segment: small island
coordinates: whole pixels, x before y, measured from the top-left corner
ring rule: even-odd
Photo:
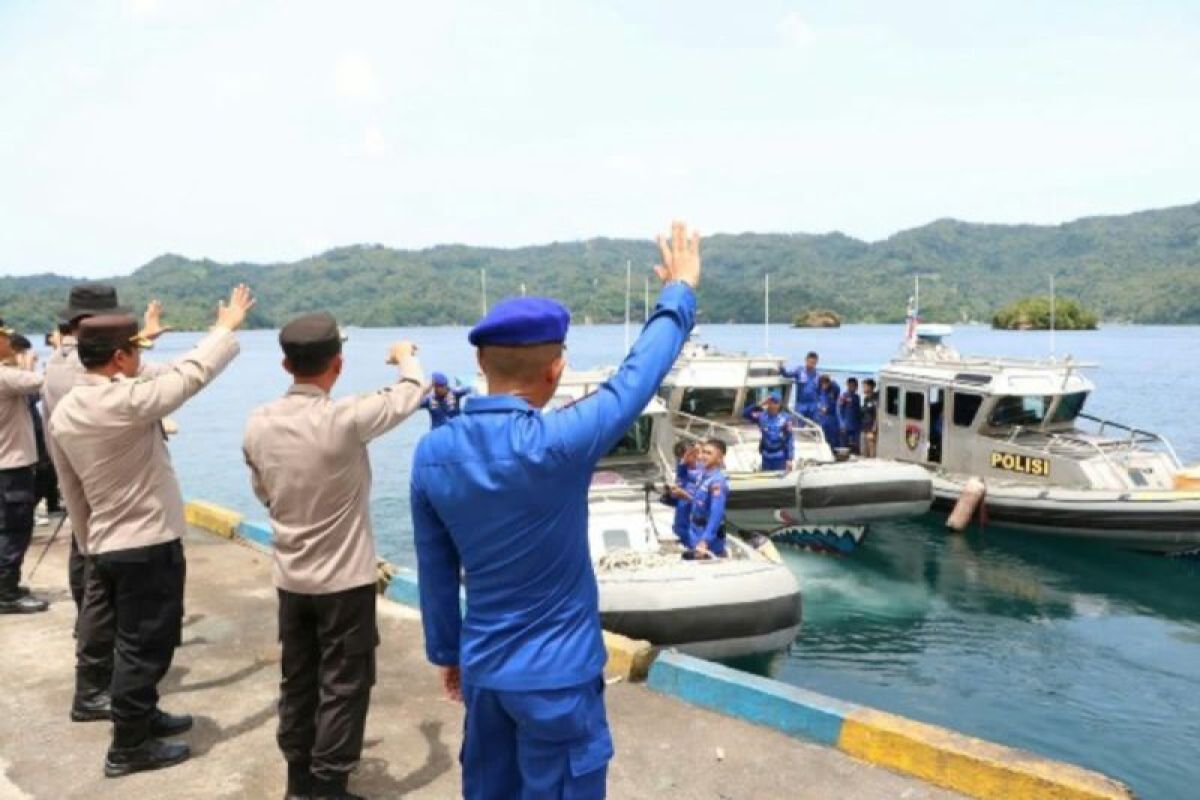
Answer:
[[[1051,326],[1051,301],[1049,296],[1034,296],[1021,299],[1004,307],[993,316],[992,325],[993,329],[1008,330],[1049,330]],[[1054,327],[1058,330],[1097,330],[1098,317],[1095,312],[1085,309],[1075,300],[1064,298],[1059,298],[1055,300]]]
[[[798,328],[838,328],[842,323],[842,319],[836,312],[825,309],[809,310],[795,316],[791,327]]]

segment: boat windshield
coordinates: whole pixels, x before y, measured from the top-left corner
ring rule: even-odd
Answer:
[[[723,419],[736,416],[740,410],[734,408],[739,389],[735,388],[687,388],[684,393],[679,410],[688,415],[710,419]]]
[[[1088,392],[1078,392],[1062,395],[1050,422],[1058,423],[1071,422],[1075,420],[1082,411],[1088,396]]]
[[[1008,427],[1016,425],[1036,425],[1041,423],[1054,399],[1054,396],[1040,396],[1026,395],[1024,396],[1002,396],[998,398],[988,418],[988,424],[993,427]]]
[[[650,416],[641,416],[627,431],[621,439],[607,455],[607,457],[623,457],[645,455],[650,451],[652,441],[653,421]]]

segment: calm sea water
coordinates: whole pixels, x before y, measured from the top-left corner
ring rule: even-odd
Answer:
[[[1145,798],[1195,798],[1200,773],[1200,565],[1106,550],[993,528],[950,537],[933,517],[874,526],[865,548],[851,559],[788,552],[787,561],[800,577],[805,599],[805,625],[789,652],[739,665],[788,682],[1098,769],[1127,781]],[[1200,461],[1200,431],[1193,402],[1200,393],[1200,327],[1113,327],[1094,333],[1059,333],[1056,350],[1100,363],[1089,411],[1164,432],[1187,463]],[[243,333],[243,353],[219,380],[177,415],[182,431],[172,442],[175,463],[188,497],[213,499],[259,520],[266,517],[250,492],[240,453],[241,432],[249,409],[282,393],[287,386],[273,332]],[[402,337],[418,341],[425,366],[472,380],[474,359],[461,328],[352,331],[347,347],[348,367],[336,393],[371,390],[392,378],[384,361],[388,342]],[[417,417],[373,446],[374,512],[381,554],[399,563],[413,563],[407,489],[411,451],[429,423]],[[797,331],[777,326],[770,331],[770,350],[796,358],[816,348],[827,363],[882,363],[896,351],[900,326],[851,326],[835,331]],[[1045,356],[1051,347],[1047,334],[998,332],[965,326],[952,339],[964,353]],[[574,328],[568,346],[572,364],[581,367],[613,363],[624,353],[624,330],[617,325]],[[710,326],[701,331],[703,339],[729,350],[763,351],[764,333],[760,326]],[[185,350],[195,335],[167,336],[154,356],[164,358]]]

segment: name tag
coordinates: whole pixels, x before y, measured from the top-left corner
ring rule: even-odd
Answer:
[[[1021,473],[1033,476],[1048,477],[1050,473],[1050,460],[1031,456],[993,451],[990,455],[990,464],[992,468]]]

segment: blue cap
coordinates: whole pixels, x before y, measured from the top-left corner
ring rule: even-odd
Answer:
[[[782,398],[781,393],[772,391],[767,397],[766,400],[769,402],[782,403]]]
[[[471,345],[478,347],[491,345],[508,346],[520,346],[564,342],[570,323],[570,312],[562,305],[553,299],[537,297],[509,298],[496,304],[476,325],[467,336]]]
[[[432,372],[432,383],[436,386],[448,386],[448,380],[446,374],[439,372]]]

